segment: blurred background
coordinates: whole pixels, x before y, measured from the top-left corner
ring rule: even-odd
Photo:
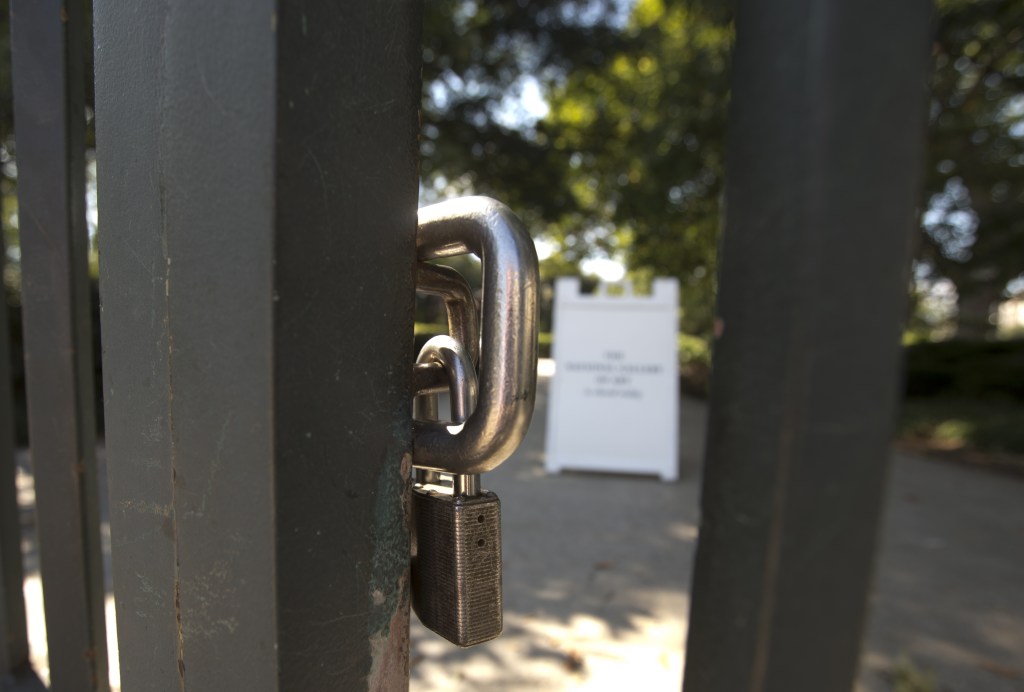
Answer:
[[[567,558],[565,584],[511,593],[507,648],[450,657],[420,629],[414,633],[414,687],[499,689],[515,667],[522,687],[621,689],[601,686],[601,640],[617,651],[658,641],[648,662],[673,682],[681,672],[690,553],[659,563],[660,556],[694,542],[703,417],[710,373],[722,198],[733,20],[728,3],[649,0],[434,0],[424,4],[421,205],[466,194],[487,194],[503,201],[523,217],[535,238],[542,272],[541,356],[550,355],[552,282],[559,276],[581,276],[585,286],[628,278],[642,290],[657,275],[680,279],[679,344],[684,480],[679,487],[608,485],[589,477],[552,480],[552,504],[576,492],[627,511],[638,486],[666,513],[664,533],[629,556],[588,544],[588,553]],[[912,461],[898,467],[893,501],[919,506],[933,486],[934,514],[906,516],[909,549],[888,533],[881,562],[907,560],[923,573],[942,563],[929,560],[941,532],[924,520],[957,501],[1007,508],[1002,525],[989,515],[962,538],[966,547],[979,545],[972,531],[1000,531],[1002,587],[1024,571],[1024,529],[1019,512],[1024,464],[1024,0],[937,0],[924,184],[920,191],[905,331],[905,387],[893,444]],[[900,611],[890,610],[864,664],[882,670],[869,688],[906,690],[1024,689],[1024,651],[1004,642],[1024,642],[1019,595],[1009,592],[992,609],[999,642],[963,664],[982,672],[978,678],[942,668],[960,655],[921,647],[892,633]],[[27,445],[21,336],[16,142],[12,124],[8,2],[0,2],[0,216],[6,255],[3,278],[10,319],[19,444]],[[521,466],[505,473],[508,492],[537,495],[543,401]],[[417,306],[417,340],[445,330],[442,304],[422,297]],[[98,264],[95,153],[89,152],[87,173],[94,295]],[[517,564],[513,537],[510,583],[539,583],[546,574]],[[102,431],[98,297],[93,306],[98,419]],[[507,531],[530,531],[535,519],[513,510]],[[957,645],[970,649],[971,628],[955,620],[937,627],[960,631]],[[478,285],[480,267],[470,258],[453,265]],[[984,481],[957,476],[959,466],[983,469]],[[889,506],[890,524],[914,508]],[[939,582],[924,591],[939,599],[948,585]],[[648,572],[617,571],[625,564],[644,565]],[[628,543],[635,535],[623,528],[617,539]]]
[[[537,242],[543,282],[541,353],[550,347],[552,282],[556,276],[580,275],[591,288],[598,280],[632,279],[641,289],[655,275],[680,278],[680,361],[683,391],[702,397],[707,392],[716,277],[716,247],[721,224],[724,155],[733,27],[729,3],[649,0],[492,1],[442,0],[425,4],[421,154],[421,205],[464,194],[486,194],[505,201],[525,219]],[[901,444],[1011,466],[1016,462],[1003,453],[1024,453],[1024,263],[1024,5],[1018,0],[939,0],[935,29],[925,184],[920,194],[912,278],[907,287],[912,300],[905,331],[907,384],[899,437]],[[11,319],[13,366],[20,392],[24,392],[20,348],[20,281],[17,206],[17,149],[11,114],[8,2],[0,2],[0,186],[6,258],[4,281]],[[98,269],[95,155],[89,154],[88,214],[94,280]],[[417,315],[419,334],[436,333],[443,320],[441,304],[422,298]],[[466,259],[457,267],[478,282],[479,270]]]

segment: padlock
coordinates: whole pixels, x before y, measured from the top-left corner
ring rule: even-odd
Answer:
[[[500,503],[496,495],[480,488],[479,474],[494,469],[510,457],[524,437],[532,415],[536,388],[538,263],[534,245],[521,221],[503,204],[481,196],[443,202],[419,210],[416,241],[422,290],[444,297],[453,338],[439,337],[425,345],[412,375],[417,396],[414,408],[413,461],[417,480],[413,493],[413,607],[423,624],[457,645],[468,646],[496,638],[502,631]],[[464,281],[455,272],[423,270],[423,262],[468,253],[478,255],[482,266],[482,296],[479,322],[475,321],[475,305]],[[436,392],[443,391],[445,378],[452,397],[453,422],[465,424],[456,432],[438,421]],[[479,406],[471,403],[479,385]],[[479,352],[479,384],[474,367]]]
[[[412,588],[414,611],[425,626],[456,645],[466,647],[490,640],[501,634],[503,623],[502,608],[500,500],[494,493],[482,489],[475,494],[460,494],[456,483],[447,487],[431,484],[415,484],[413,491],[413,509],[417,540],[417,552],[413,559]]]
[[[502,632],[502,603],[500,501],[494,493],[481,489],[477,474],[448,474],[428,469],[418,469],[412,495],[413,515],[412,599],[414,611],[424,625],[454,644],[465,647],[481,643],[497,637]],[[476,375],[469,354],[458,341],[446,336],[439,336],[427,342],[419,356],[417,363],[440,362],[448,376],[451,399],[451,422],[437,421],[437,394],[417,396],[415,416],[422,424],[441,426],[462,423],[472,413],[477,387]]]

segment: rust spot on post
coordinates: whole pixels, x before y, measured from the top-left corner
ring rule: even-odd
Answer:
[[[403,692],[408,690],[409,672],[408,658],[409,642],[409,574],[407,569],[399,581],[398,588],[401,595],[386,632],[373,634],[370,639],[372,666],[367,681],[367,689],[371,692]]]

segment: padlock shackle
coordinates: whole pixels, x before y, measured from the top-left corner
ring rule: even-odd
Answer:
[[[414,417],[424,421],[436,422],[440,425],[461,424],[467,420],[476,405],[479,389],[477,373],[473,367],[469,353],[461,341],[446,335],[440,335],[432,338],[423,346],[417,359],[417,365],[433,363],[440,365],[447,380],[447,389],[450,393],[450,419],[448,423],[439,422],[438,401],[438,393],[421,394],[414,400]]]
[[[482,331],[479,371],[480,386],[477,407],[459,434],[453,435],[435,424],[416,422],[413,443],[414,465],[461,474],[483,473],[497,467],[516,450],[526,433],[533,413],[536,388],[538,263],[535,247],[522,222],[504,205],[493,199],[477,196],[456,199],[422,208],[418,211],[417,254],[420,261],[471,253],[480,257],[483,266]]]
[[[416,291],[441,297],[444,301],[447,315],[449,334],[464,346],[475,369],[479,361],[479,320],[472,290],[463,276],[457,271],[449,267],[418,262],[416,277]],[[449,385],[441,364],[436,361],[415,364],[413,379],[413,392],[417,394],[445,391]]]

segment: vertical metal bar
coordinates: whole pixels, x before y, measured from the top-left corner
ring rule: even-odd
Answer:
[[[922,163],[931,12],[930,2],[815,0],[776,2],[742,0],[738,2],[722,265],[718,308],[724,330],[716,343],[701,531],[695,568],[685,684],[687,692],[849,690],[855,676],[876,539],[898,384],[899,348],[909,266],[909,247]]]
[[[416,144],[419,97],[419,1],[397,3],[245,0],[144,5],[105,0],[96,2],[97,129],[106,412],[114,570],[122,682],[132,690],[199,689],[406,689],[408,676],[408,533],[406,513],[410,437],[414,251],[417,187]]]
[[[94,2],[94,56],[96,87],[97,172],[100,250],[101,331],[104,345],[103,363],[106,450],[114,585],[121,685],[124,690],[177,690],[180,666],[177,575],[172,486],[169,360],[170,341],[167,305],[169,264],[162,211],[166,191],[159,173],[163,81],[162,48],[168,5],[153,2],[131,8],[127,2]]]
[[[95,452],[95,430],[85,213],[84,5],[80,1],[12,1],[11,16],[14,106],[19,168],[18,187],[22,258],[22,284],[30,440],[35,478],[38,533],[52,683],[55,689],[108,689],[107,660]]]
[[[13,406],[9,362],[9,336],[6,300],[0,306],[0,629],[0,675],[11,674],[15,668],[28,664],[29,654],[25,605],[23,593],[23,568],[21,548],[21,526],[15,481],[16,471],[13,436]]]
[[[338,2],[278,2],[275,281],[275,421],[279,670],[281,689],[405,690],[408,686],[408,484],[411,467],[411,389],[418,161],[422,9],[419,0]]]
[[[23,582],[24,578],[21,545],[22,536],[20,511],[17,503],[13,400],[10,366],[10,338],[6,300],[0,302],[0,676],[13,681],[11,690],[45,689],[30,664]],[[5,249],[0,241],[0,270],[6,256]]]

